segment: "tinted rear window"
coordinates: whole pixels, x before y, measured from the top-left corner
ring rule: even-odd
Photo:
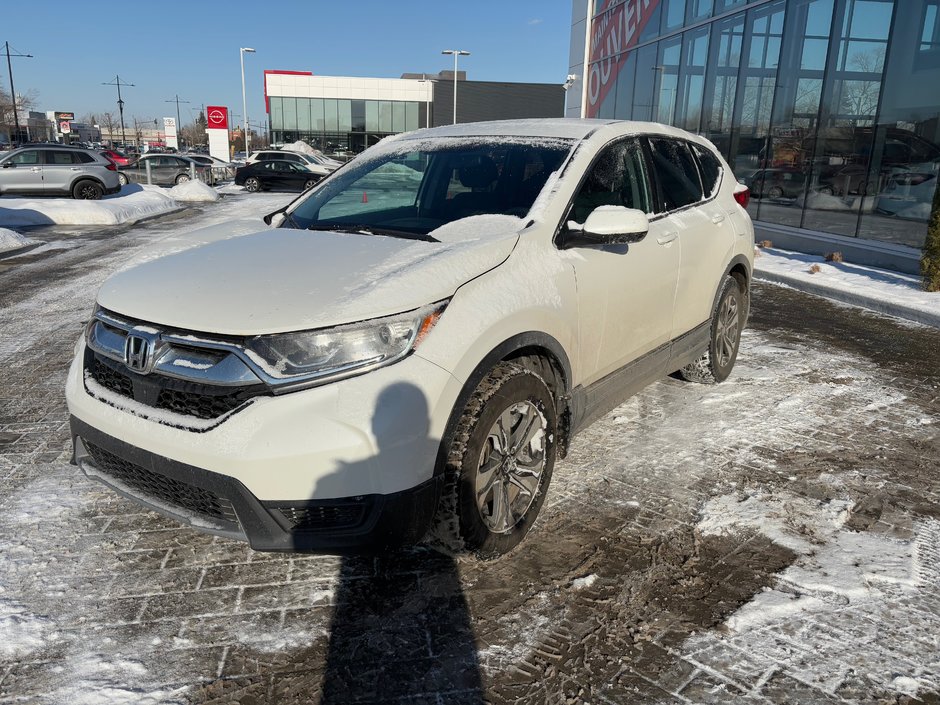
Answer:
[[[669,211],[701,201],[703,195],[697,167],[687,144],[681,141],[667,138],[650,138],[653,166],[663,200],[664,210]]]

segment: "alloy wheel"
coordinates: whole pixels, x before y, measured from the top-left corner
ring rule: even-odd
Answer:
[[[474,488],[478,510],[485,525],[493,533],[504,533],[511,530],[524,516],[536,497],[536,493],[545,464],[545,454],[547,441],[545,417],[531,401],[514,403],[502,413],[490,429],[480,457]]]
[[[735,297],[728,295],[722,302],[717,321],[716,339],[717,357],[717,364],[722,367],[728,364],[735,352],[739,334],[739,320],[738,303]]]

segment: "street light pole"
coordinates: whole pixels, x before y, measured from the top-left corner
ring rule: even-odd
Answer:
[[[250,139],[248,127],[248,119],[245,82],[244,65],[244,53],[256,53],[254,48],[240,48],[241,77],[242,83],[243,102],[244,124],[244,138],[246,159],[250,152]]]
[[[126,145],[125,125],[123,115],[124,102],[121,96],[121,82],[118,74],[114,82],[101,83],[104,85],[116,85],[118,98],[117,104],[119,108],[120,121],[122,133],[122,144]],[[124,83],[123,85],[133,87],[135,84]]]
[[[165,102],[171,103],[174,102],[176,103],[177,115],[177,123],[176,128],[178,143],[178,147],[181,147],[182,143],[181,132],[181,122],[179,105],[181,102],[187,104],[191,101],[180,100],[177,93],[173,100],[166,100]]]
[[[441,54],[449,54],[454,56],[454,75],[453,108],[453,124],[457,124],[457,74],[458,56],[464,55],[465,56],[469,56],[471,52],[460,50],[443,50]]]
[[[16,102],[16,95],[13,80],[11,57],[34,58],[30,54],[11,54],[8,40],[5,44],[5,52],[7,60],[10,84],[11,98],[13,109],[16,137],[17,143],[19,143],[20,135],[20,128],[18,120],[18,112]]]

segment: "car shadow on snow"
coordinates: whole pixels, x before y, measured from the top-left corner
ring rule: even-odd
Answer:
[[[54,224],[54,221],[45,214],[37,210],[25,208],[5,208],[0,205],[0,228],[16,230],[28,227]]]
[[[322,682],[323,703],[438,702],[439,696],[449,703],[483,703],[482,681],[470,616],[454,559],[422,545],[369,556],[343,556],[334,595],[334,606]],[[379,397],[372,425],[376,438],[396,438],[413,448],[413,443],[425,443],[430,456],[435,457],[440,441],[430,438],[427,405],[424,393],[412,384],[402,383],[388,386]],[[362,462],[344,463],[338,472],[321,480],[319,488],[362,474],[372,474],[379,468],[392,472],[395,468],[396,448],[379,446],[377,455]]]

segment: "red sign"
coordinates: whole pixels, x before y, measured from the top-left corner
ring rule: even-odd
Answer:
[[[227,107],[219,106],[206,106],[206,116],[208,129],[228,129],[228,111]]]
[[[620,70],[626,59],[628,50],[637,44],[642,33],[661,0],[605,0],[605,11],[595,18],[592,24],[587,93],[586,117],[596,117],[607,95],[615,84]]]

